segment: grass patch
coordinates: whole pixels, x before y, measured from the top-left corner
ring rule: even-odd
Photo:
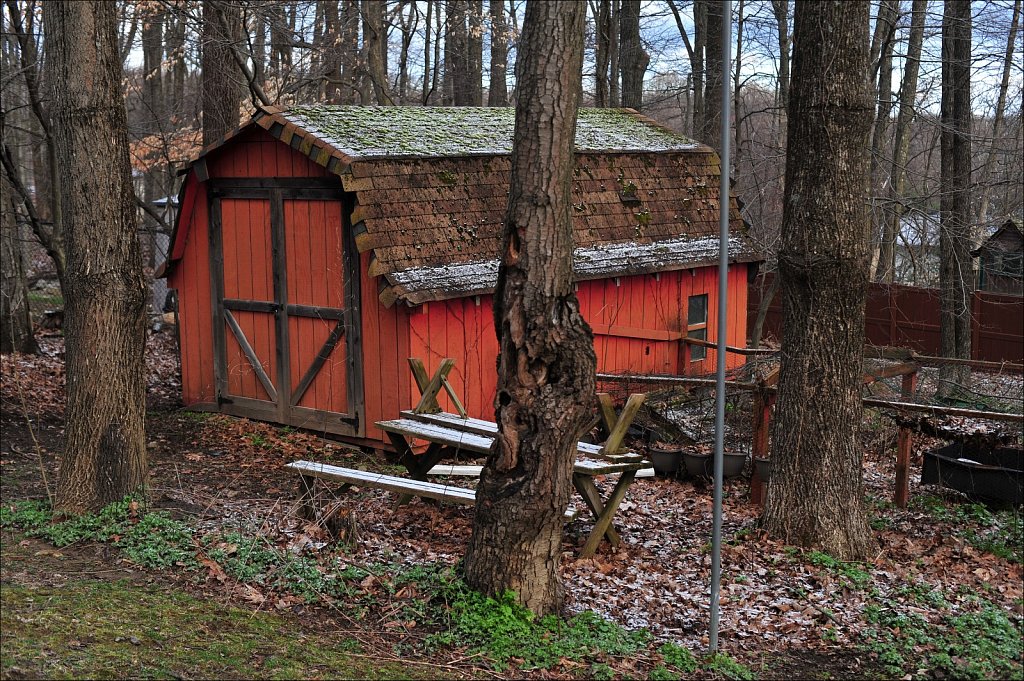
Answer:
[[[142,512],[138,502],[128,498],[103,508],[99,513],[77,516],[55,523],[48,503],[41,501],[24,501],[0,508],[0,527],[16,527],[23,530],[28,536],[43,538],[59,548],[86,541],[109,542],[120,548],[125,556],[140,566],[149,568],[192,567],[196,565],[192,530],[188,525],[173,519],[165,512]]]
[[[953,532],[976,548],[987,552],[1014,563],[1024,563],[1024,520],[1018,511],[1011,509],[995,512],[990,511],[986,506],[976,503],[949,503],[940,497],[933,495],[923,495],[912,498],[911,508],[927,513],[937,520],[949,524]]]
[[[539,618],[515,602],[514,594],[510,592],[496,599],[484,596],[472,590],[448,567],[425,576],[432,601],[441,624],[441,630],[429,638],[428,645],[453,645],[467,648],[471,654],[484,654],[497,670],[505,670],[514,663],[521,669],[551,668],[563,661],[600,660],[631,655],[646,648],[651,640],[647,631],[629,631],[588,611],[567,620],[552,616]]]
[[[851,588],[861,589],[871,582],[871,574],[858,566],[859,564],[841,561],[828,554],[818,551],[812,551],[806,556],[812,565],[827,569],[845,578]]]
[[[894,677],[904,677],[908,673],[927,671],[932,676],[962,679],[1024,679],[1024,668],[1021,661],[1024,654],[1024,628],[1019,620],[1015,622],[999,606],[972,595],[965,604],[963,612],[945,614],[938,625],[929,622],[919,614],[907,612],[904,606],[889,607],[875,602],[865,608],[864,615],[867,625],[860,633],[863,648],[876,656],[886,672]],[[941,609],[949,607],[945,595],[927,587],[907,586],[899,594],[910,595],[920,602]]]
[[[370,679],[435,678],[438,670],[364,661],[349,654],[360,650],[357,641],[328,634],[306,637],[293,620],[272,614],[231,608],[218,603],[198,600],[180,592],[137,587],[129,582],[71,581],[58,588],[33,588],[5,583],[2,593],[2,652],[0,664],[1,676],[102,678],[119,677],[165,678],[365,678]]]

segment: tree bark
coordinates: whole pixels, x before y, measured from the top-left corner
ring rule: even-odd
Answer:
[[[896,241],[903,212],[904,191],[910,142],[910,126],[915,116],[917,91],[927,5],[927,0],[913,0],[911,12],[911,23],[907,54],[903,67],[904,74],[899,95],[899,111],[894,132],[892,165],[890,173],[889,206],[884,215],[885,222],[880,243],[879,262],[876,271],[876,280],[890,282],[895,279],[895,263]]]
[[[0,353],[20,352],[25,353],[36,353],[38,349],[33,333],[24,265],[22,243],[16,217],[13,189],[7,178],[7,172],[5,168],[0,173],[0,239]]]
[[[226,0],[204,0],[203,4],[201,77],[202,82],[203,130],[203,145],[207,146],[215,142],[236,128],[239,123],[241,105],[245,98],[246,85],[231,53],[240,38],[241,24],[238,5]]]
[[[723,16],[723,7],[721,1],[711,0],[707,4],[705,78],[705,88],[703,100],[702,119],[700,130],[700,141],[712,147],[718,152],[722,151],[721,126],[721,94],[722,80],[725,76],[724,69],[728,67],[722,63],[722,34],[723,22],[730,19]]]
[[[117,48],[116,5],[98,0],[87,2],[49,2],[44,5],[45,27],[53,102],[53,129],[58,155],[67,246],[65,321],[67,393],[65,450],[61,461],[55,507],[62,513],[89,513],[140,489],[146,482],[144,349],[146,287],[142,272],[136,229],[136,211],[128,154],[127,118],[122,91],[122,68]]]
[[[584,15],[584,3],[528,3],[517,66],[519,103],[517,108],[509,206],[504,223],[501,258],[494,310],[500,350],[498,391],[495,404],[498,433],[483,472],[478,490],[474,523],[465,561],[467,583],[491,596],[514,590],[519,602],[536,613],[553,613],[561,607],[563,592],[559,576],[563,515],[568,505],[576,442],[588,414],[588,397],[594,393],[596,360],[590,328],[581,315],[573,287],[573,244],[570,197],[576,115],[581,95]]]
[[[490,75],[488,97],[488,106],[495,107],[501,107],[508,106],[507,74],[508,46],[508,27],[505,15],[504,0],[490,0],[491,37],[490,58]]]
[[[620,38],[619,42],[622,90],[622,106],[638,110],[642,109],[643,85],[644,76],[651,58],[642,47],[639,22],[640,16],[640,0],[622,0],[619,21]]]
[[[971,358],[971,301],[974,277],[971,251],[971,212],[970,193],[971,171],[971,108],[970,104],[971,30],[971,0],[945,0],[942,29],[941,161],[940,238],[940,350],[943,357],[966,359]],[[969,367],[945,364],[940,367],[938,394],[945,397],[955,395],[959,387],[967,385],[970,376]]]
[[[790,92],[784,219],[778,265],[784,308],[782,356],[773,434],[773,471],[764,518],[767,531],[788,543],[817,547],[843,560],[866,558],[873,543],[863,505],[859,427],[862,414],[861,385],[869,223],[865,204],[868,164],[867,145],[872,109],[867,80],[868,3],[833,1],[796,4],[792,82]]]

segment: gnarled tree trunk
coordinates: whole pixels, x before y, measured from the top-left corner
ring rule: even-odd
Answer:
[[[796,4],[792,82],[790,92],[784,219],[778,265],[784,304],[782,358],[772,442],[773,471],[764,518],[768,531],[786,542],[819,548],[844,560],[865,558],[873,542],[863,507],[861,470],[862,451],[858,435],[862,414],[861,385],[869,223],[865,205],[868,166],[867,145],[872,110],[867,81],[868,3],[834,1]]]
[[[60,465],[56,509],[70,514],[94,511],[139,489],[146,481],[144,352],[146,291],[136,233],[136,212],[128,155],[127,119],[122,90],[122,69],[117,47],[116,5],[100,0],[84,2],[49,2],[44,5],[46,36],[53,102],[53,134],[58,155],[67,246],[67,264],[64,287],[67,391],[65,451]]]
[[[573,146],[576,114],[580,99],[584,12],[584,4],[531,2],[527,6],[518,64],[518,91],[509,208],[504,222],[501,259],[493,313],[500,347],[498,391],[495,404],[498,433],[484,469],[478,490],[474,525],[465,560],[466,578],[471,586],[489,595],[514,590],[521,604],[540,614],[558,610],[564,593],[559,578],[563,516],[569,502],[575,445],[588,413],[588,397],[594,393],[596,360],[591,331],[580,313],[573,287],[573,246],[570,187],[573,168]]]

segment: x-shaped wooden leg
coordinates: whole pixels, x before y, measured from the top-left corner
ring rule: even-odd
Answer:
[[[387,433],[399,456],[399,461],[406,468],[413,479],[423,481],[427,480],[428,472],[444,458],[447,448],[437,443],[431,443],[423,454],[418,455],[414,452],[408,439],[401,434],[388,432]],[[409,502],[413,496],[409,494],[401,494],[395,506],[402,505]]]
[[[442,411],[436,399],[439,391],[443,388],[451,400],[458,414],[463,418],[467,418],[467,413],[464,407],[447,378],[455,364],[455,360],[451,358],[444,358],[432,378],[428,378],[427,372],[422,360],[415,358],[409,358],[408,360],[416,382],[421,394],[421,398],[413,410],[416,413],[434,413]]]
[[[642,393],[631,394],[628,398],[621,414],[616,414],[613,401],[610,395],[606,393],[597,393],[601,415],[605,430],[608,436],[599,453],[605,455],[617,454],[621,452],[621,444],[627,433],[628,429],[645,399],[646,395]]]
[[[573,481],[575,487],[596,519],[595,525],[590,534],[580,554],[580,558],[588,558],[594,555],[603,537],[607,536],[613,547],[618,547],[620,539],[612,524],[613,518],[628,489],[635,477],[636,470],[622,472],[619,480],[608,499],[606,503],[602,503],[599,493],[591,476],[574,474]]]

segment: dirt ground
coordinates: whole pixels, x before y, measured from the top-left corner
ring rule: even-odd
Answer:
[[[886,609],[920,617],[930,628],[979,611],[979,599],[1006,614],[1020,631],[1023,620],[1020,511],[987,516],[956,494],[918,484],[922,452],[940,442],[926,437],[915,438],[910,506],[906,511],[893,506],[895,428],[883,415],[865,412],[865,484],[879,553],[868,564],[844,564],[816,552],[786,546],[766,537],[759,528],[746,476],[725,482],[721,647],[761,678],[845,678],[894,674],[883,667],[888,649],[864,633]],[[300,555],[332,557],[348,564],[457,564],[471,530],[471,509],[415,501],[395,509],[393,497],[382,490],[353,489],[336,497],[325,490],[319,502],[331,509],[331,520],[313,528],[296,516],[297,481],[282,466],[300,458],[359,468],[398,471],[373,455],[314,434],[220,415],[190,413],[179,408],[173,333],[150,337],[147,444],[150,459],[150,502],[206,532],[225,532],[229,527],[265,537],[268,543]],[[703,480],[638,479],[618,513],[617,524],[623,542],[617,551],[605,544],[593,559],[578,559],[591,524],[584,518],[567,525],[561,569],[567,588],[567,614],[590,610],[630,628],[647,628],[660,641],[673,641],[694,651],[707,650],[712,490]],[[2,503],[45,497],[54,484],[63,443],[62,350],[60,337],[43,339],[44,355],[2,358]],[[266,594],[253,596],[253,587],[210,575],[137,569],[104,543],[55,549],[6,529],[3,536],[3,587],[47,590],[81,578],[185,594],[190,597],[256,612],[270,606]],[[340,604],[285,603],[274,608],[290,629],[308,637],[347,631],[360,641],[361,654],[384,661],[397,661],[391,618],[386,607],[355,620]],[[416,663],[434,675],[456,676],[480,673],[459,651],[438,652],[395,671],[396,676],[415,675]],[[907,646],[923,657],[946,644],[961,645],[958,638]],[[1019,378],[998,378],[1002,396],[1019,393]],[[923,592],[943,594],[942,607],[928,606]],[[888,637],[899,643],[900,626],[888,624]],[[536,675],[578,675],[578,670],[547,671]],[[742,439],[743,418],[737,417],[733,438]],[[699,421],[703,407],[694,406],[690,417]],[[984,540],[997,528],[1002,542]]]

